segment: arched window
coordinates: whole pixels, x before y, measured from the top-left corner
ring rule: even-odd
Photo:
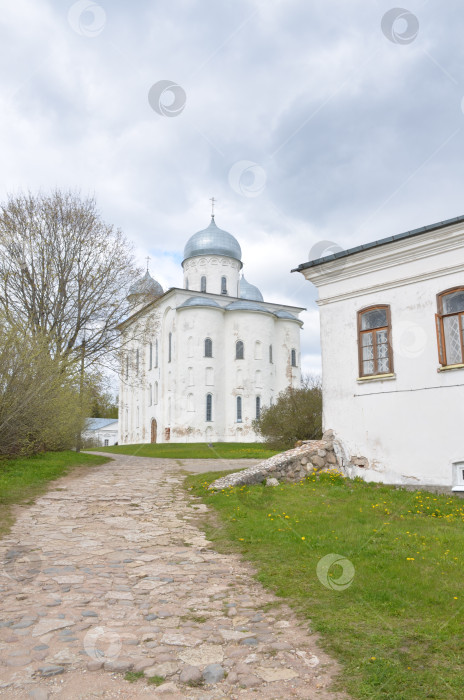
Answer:
[[[390,307],[385,305],[379,305],[358,312],[358,329],[359,369],[361,377],[382,374],[387,374],[393,372],[393,357],[391,343]]]
[[[258,360],[262,359],[262,346],[260,341],[256,341],[255,344],[255,359],[259,359]]]
[[[241,396],[237,396],[236,401],[236,421],[238,422],[242,422],[242,398]]]
[[[205,383],[210,386],[214,385],[214,371],[212,367],[208,367],[206,368],[205,379]]]
[[[206,421],[211,423],[212,419],[212,394],[208,393],[206,397]]]
[[[296,351],[294,348],[292,348],[291,353],[291,363],[292,367],[296,367],[297,366]]]
[[[243,341],[239,340],[236,343],[236,359],[244,359],[244,345]]]
[[[273,349],[272,345],[273,344],[269,345],[269,363],[273,363]]]
[[[205,338],[204,345],[204,356],[207,357],[212,357],[212,340],[209,338]]]
[[[168,362],[171,362],[172,356],[172,334],[170,331],[168,338]]]
[[[201,276],[201,292],[206,292],[206,276]]]
[[[221,279],[221,294],[226,295],[227,295],[227,278],[224,276],[222,276]]]
[[[155,366],[157,369],[158,365],[159,356],[158,353],[158,340],[156,340],[155,343]]]
[[[190,412],[194,411],[194,396],[191,392],[187,397],[187,411],[191,411]]]
[[[158,404],[158,382],[155,382],[154,387],[154,403],[157,404]]]
[[[261,407],[261,398],[260,396],[256,396],[256,418],[258,421],[260,417]]]
[[[439,361],[442,366],[448,366],[464,363],[464,287],[448,290],[439,294],[437,298],[438,312],[436,316],[437,332],[439,355]]]

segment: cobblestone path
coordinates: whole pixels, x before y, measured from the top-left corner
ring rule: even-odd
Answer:
[[[11,533],[0,542],[0,696],[7,698],[63,699],[98,698],[199,698],[206,700],[245,698],[263,699],[314,698],[325,700],[345,697],[327,689],[338,668],[317,646],[317,639],[308,632],[308,624],[297,621],[292,613],[254,580],[251,568],[235,556],[216,553],[198,527],[199,514],[207,508],[183,490],[179,463],[174,460],[139,458],[116,455],[113,462],[59,479],[34,505],[21,507]],[[145,675],[132,684],[123,678],[128,669]],[[161,685],[149,684],[147,679],[155,676],[166,679]],[[219,468],[211,459],[207,469]]]

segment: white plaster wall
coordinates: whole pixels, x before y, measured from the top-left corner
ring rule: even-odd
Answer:
[[[404,241],[360,254],[339,262],[343,266],[338,281],[328,272],[326,281],[322,273],[315,272],[320,296],[320,309],[324,410],[324,427],[333,429],[344,444],[349,456],[365,456],[370,460],[370,470],[358,469],[357,473],[368,479],[396,483],[424,483],[451,486],[452,462],[464,459],[464,406],[463,395],[464,369],[437,372],[439,365],[435,327],[436,295],[449,288],[464,284],[464,253],[462,248],[444,250],[441,243],[434,252],[433,243],[440,234],[425,234],[424,240]],[[391,309],[394,379],[358,381],[357,311],[372,304],[389,304]],[[378,255],[376,265],[368,266],[369,257]]]
[[[186,288],[188,278],[188,287],[190,291],[201,291],[201,277],[206,275],[207,281],[207,285],[206,292],[213,294],[222,294],[222,284],[221,280],[224,275],[227,280],[227,296],[238,297],[239,272],[242,266],[240,262],[232,258],[214,255],[208,256],[198,256],[187,259],[183,262],[184,276],[183,286]]]

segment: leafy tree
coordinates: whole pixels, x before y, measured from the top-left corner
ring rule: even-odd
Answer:
[[[303,378],[302,387],[297,389],[290,387],[279,395],[273,406],[263,407],[259,420],[253,422],[254,429],[264,437],[267,444],[274,449],[288,449],[294,446],[296,441],[301,440],[319,439],[322,435],[322,393],[320,377],[307,377]]]
[[[119,334],[116,327],[127,314],[128,306],[126,299],[127,290],[139,274],[130,245],[120,231],[102,221],[93,198],[82,199],[77,193],[57,191],[49,194],[11,196],[6,203],[0,206],[0,308],[4,313],[6,321],[13,327],[21,326],[27,332],[47,338],[51,355],[67,363],[80,360],[85,349],[86,367],[100,359],[116,346]]]

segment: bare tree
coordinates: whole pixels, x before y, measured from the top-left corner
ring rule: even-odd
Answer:
[[[128,313],[127,290],[140,273],[135,264],[132,249],[122,232],[102,221],[93,198],[82,199],[78,193],[57,191],[49,194],[10,196],[7,202],[0,206],[0,307],[8,324],[16,327],[20,325],[25,332],[47,337],[51,355],[68,364],[81,359],[85,354],[86,366],[93,364],[118,346],[118,325]]]

